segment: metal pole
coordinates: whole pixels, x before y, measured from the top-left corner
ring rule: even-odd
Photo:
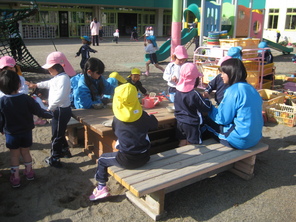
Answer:
[[[238,0],[234,0],[235,9],[234,10],[234,19],[233,34],[233,38],[236,38],[236,32],[237,22],[238,16],[237,18],[238,14]]]
[[[204,18],[206,10],[205,7],[205,0],[201,0],[201,6],[200,21],[200,30],[199,45],[202,46],[203,46],[203,42],[204,30],[203,31],[204,23]]]
[[[248,27],[248,38],[252,37],[251,36],[251,29],[253,28],[252,23],[252,12],[253,0],[250,0],[249,4],[250,12],[249,29]]]

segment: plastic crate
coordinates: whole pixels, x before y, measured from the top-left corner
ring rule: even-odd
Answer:
[[[274,63],[268,63],[270,64],[265,64],[263,70],[263,75],[269,74],[274,72],[275,66],[274,68]]]
[[[203,66],[203,83],[208,83],[213,79],[220,73],[219,68],[221,66],[212,65],[214,66]]]
[[[258,71],[248,71],[247,69],[247,79],[246,77],[247,82],[253,86],[254,88],[259,89],[259,82],[260,72]]]
[[[255,71],[259,71],[259,62],[256,61],[244,60],[243,63],[247,71],[251,71],[251,70]]]
[[[234,38],[232,39],[219,39],[220,43],[220,47],[223,48],[228,48],[237,46],[241,46],[244,49],[250,49],[257,48],[260,41],[260,39],[258,38],[249,38],[251,39],[243,38]]]
[[[284,93],[279,92],[274,90],[266,89],[259,89],[258,92],[262,98],[263,100],[262,108],[265,112],[267,107],[272,105],[275,104],[280,103],[284,103],[286,94]]]
[[[271,80],[264,79],[262,85],[262,89],[271,89],[272,87],[272,85],[273,81]]]
[[[261,71],[260,69],[263,67],[260,67],[260,63],[258,61],[244,60],[243,63],[247,71],[250,70],[257,71]],[[271,64],[265,64],[263,68],[263,75],[266,75],[274,72],[274,63],[269,63]]]
[[[275,104],[275,105],[267,107],[267,113],[268,121],[271,122],[275,122],[279,124],[282,124],[290,127],[294,127],[296,124],[296,108],[292,106],[290,106],[283,104]]]

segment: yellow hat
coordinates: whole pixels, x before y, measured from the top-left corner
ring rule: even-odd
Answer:
[[[115,91],[113,99],[113,104],[112,106],[115,117],[121,121],[126,122],[133,122],[139,119],[142,115],[142,108],[140,103],[139,103],[137,90],[135,86],[129,83],[127,83],[119,86],[115,88]]]
[[[131,70],[131,74],[136,74],[140,75],[141,73],[140,69],[136,68],[134,68]]]
[[[113,72],[109,74],[109,78],[113,78],[117,79],[120,83],[126,83],[127,82],[125,78],[121,76],[118,72]]]

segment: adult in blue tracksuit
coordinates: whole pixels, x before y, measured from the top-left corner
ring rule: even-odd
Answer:
[[[238,59],[233,58],[223,62],[221,65],[222,77],[224,83],[229,85],[225,92],[224,97],[217,109],[213,106],[208,116],[207,121],[203,128],[208,130],[212,135],[216,139],[221,143],[227,146],[239,149],[247,149],[257,144],[262,136],[263,121],[262,114],[262,99],[254,87],[246,82],[247,73],[243,63]]]
[[[84,74],[79,74],[71,78],[72,102],[76,109],[82,108],[87,109],[93,108],[97,109],[99,108],[103,108],[103,102],[102,100],[105,95],[114,95],[114,88],[118,85],[118,81],[123,82],[127,81],[121,76],[118,73],[114,72],[110,74],[108,79],[106,80],[102,75],[104,72],[105,67],[103,62],[96,58],[90,58],[86,63],[84,69]]]

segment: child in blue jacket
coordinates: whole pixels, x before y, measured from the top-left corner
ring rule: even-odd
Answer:
[[[79,74],[71,78],[72,102],[76,109],[82,108],[87,109],[93,108],[98,109],[103,108],[104,104],[103,105],[104,99],[103,100],[104,95],[114,95],[114,89],[118,84],[118,80],[122,83],[126,82],[126,80],[116,72],[111,73],[106,81],[103,75],[105,68],[104,63],[100,59],[91,57],[86,63],[84,69],[83,74]]]
[[[225,91],[224,97],[218,108],[212,107],[208,115],[209,115],[203,129],[208,131],[215,139],[224,145],[239,149],[247,149],[257,144],[262,136],[263,121],[262,114],[262,99],[256,89],[246,81],[247,73],[245,68],[241,60],[232,58],[224,61],[221,65],[222,78],[225,84],[229,84],[229,87]]]

